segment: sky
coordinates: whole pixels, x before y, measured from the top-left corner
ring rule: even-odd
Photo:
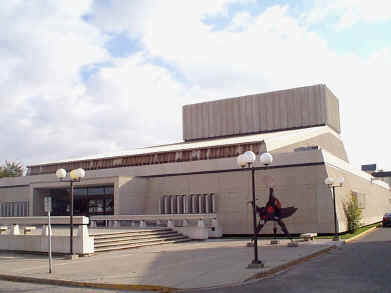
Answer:
[[[145,147],[182,141],[182,105],[317,84],[326,84],[339,99],[341,118],[342,137],[351,163],[358,167],[362,164],[376,163],[380,169],[391,170],[390,142],[387,125],[391,125],[390,80],[391,58],[391,0],[301,0],[289,1],[223,0],[171,1],[143,0],[122,1],[118,0],[7,0],[0,3],[0,164],[6,160],[20,162],[27,165],[99,154],[107,154]]]

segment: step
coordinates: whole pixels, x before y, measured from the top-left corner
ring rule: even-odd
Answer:
[[[113,235],[113,236],[123,234],[135,234],[150,233],[154,233],[163,232],[172,231],[171,229],[167,228],[163,228],[159,229],[145,229],[135,230],[117,231],[113,231],[97,233],[91,233],[90,236],[98,237],[102,236]]]
[[[134,232],[127,233],[107,234],[95,235],[91,235],[95,240],[108,239],[112,239],[128,237],[142,237],[146,236],[163,235],[167,235],[173,233],[175,233],[175,231],[169,230],[165,231],[153,232],[148,232],[132,233]]]
[[[152,239],[156,239],[170,237],[178,234],[179,233],[173,232],[169,233],[152,235],[138,236],[131,235],[133,236],[125,236],[112,238],[112,237],[103,238],[95,239],[94,242],[97,243],[104,243],[109,242],[124,241],[141,240],[146,239],[144,240]]]
[[[121,245],[112,247],[102,248],[97,248],[95,249],[95,253],[111,251],[118,250],[130,249],[134,248],[138,248],[148,246],[165,244],[174,243],[180,243],[192,241],[192,240],[188,238],[185,238],[176,240],[160,241],[152,242],[141,244],[125,245]]]
[[[130,244],[128,245],[135,244],[140,244],[153,242],[160,241],[167,241],[171,240],[180,239],[186,238],[186,237],[180,234],[176,234],[178,235],[173,235],[173,236],[160,239],[144,239],[128,241],[120,241],[101,243],[95,243],[95,248],[105,247],[112,246],[125,245]]]

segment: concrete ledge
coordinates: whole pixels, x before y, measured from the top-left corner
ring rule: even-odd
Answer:
[[[61,286],[65,286],[87,288],[104,289],[138,291],[147,291],[170,292],[174,292],[179,289],[169,287],[150,285],[138,285],[126,284],[104,283],[84,282],[64,280],[52,279],[36,278],[32,277],[16,276],[0,274],[0,278],[1,280],[17,282],[24,282],[29,283],[44,284]]]

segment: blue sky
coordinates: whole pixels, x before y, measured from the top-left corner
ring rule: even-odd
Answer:
[[[0,161],[14,160],[29,164],[97,154],[115,153],[135,148],[181,141],[182,122],[181,111],[183,105],[192,103],[321,83],[325,83],[340,100],[342,135],[351,162],[357,166],[373,162],[386,169],[391,169],[391,160],[388,156],[389,146],[382,129],[372,127],[367,121],[375,121],[382,125],[389,125],[389,74],[391,63],[391,2],[387,0],[368,1],[364,0],[259,1],[243,0],[154,1],[86,0],[71,2],[64,0],[38,0],[34,2],[10,0],[0,2],[0,59],[3,69],[0,75],[0,138],[4,143],[0,147]],[[366,134],[366,140],[357,134],[357,129]]]

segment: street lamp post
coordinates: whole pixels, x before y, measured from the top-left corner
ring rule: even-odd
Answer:
[[[74,182],[80,182],[81,178],[85,177],[85,170],[81,168],[79,168],[71,171],[69,174],[70,179],[69,180],[65,180],[67,173],[65,169],[58,169],[56,172],[56,177],[60,180],[64,182],[70,182],[70,256],[72,259],[74,255],[73,252],[73,219],[74,203],[74,199],[73,186]]]
[[[336,205],[336,197],[335,188],[338,187],[342,187],[344,182],[344,178],[342,177],[335,179],[331,177],[327,177],[324,182],[332,191],[333,200],[334,216],[334,224],[335,228],[333,241],[339,241],[339,238],[337,224]]]
[[[252,186],[252,195],[253,217],[254,243],[254,259],[251,264],[248,265],[248,268],[256,268],[265,267],[262,261],[258,259],[258,247],[257,238],[256,225],[257,227],[256,218],[256,209],[255,186],[255,172],[254,163],[256,159],[256,154],[251,151],[246,151],[245,153],[238,156],[237,161],[238,165],[243,168],[247,167],[251,170]],[[272,155],[268,153],[261,154],[260,161],[266,166],[272,163]]]

